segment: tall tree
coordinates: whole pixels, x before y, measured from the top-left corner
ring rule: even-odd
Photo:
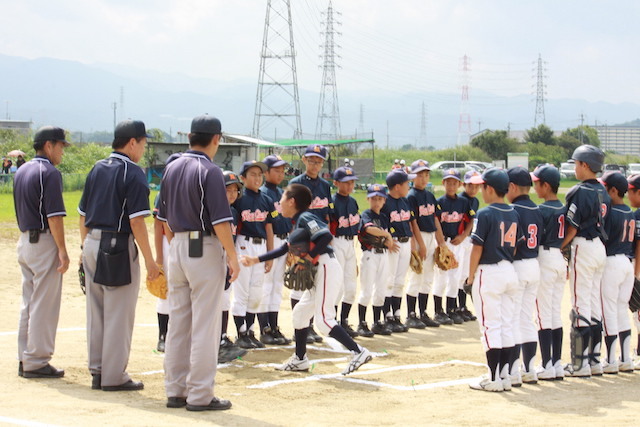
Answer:
[[[551,128],[544,124],[540,124],[539,126],[530,129],[526,131],[524,138],[526,142],[538,143],[542,143],[546,145],[556,145],[556,139]]]
[[[514,152],[519,150],[519,145],[516,139],[508,137],[507,132],[503,130],[497,130],[493,131],[487,131],[476,137],[470,142],[470,146],[479,148],[485,152],[491,159],[498,160],[506,160],[507,153]]]

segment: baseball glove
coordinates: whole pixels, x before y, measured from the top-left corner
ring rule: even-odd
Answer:
[[[317,269],[315,265],[306,259],[300,258],[299,260],[286,268],[284,276],[284,284],[288,289],[304,291],[313,288]]]
[[[86,295],[85,275],[85,270],[84,272],[83,264],[81,263],[78,271],[80,287],[84,295],[85,294]]]
[[[629,309],[633,312],[640,310],[640,281],[637,277],[636,279],[635,277],[634,284],[629,302]]]
[[[386,248],[386,236],[375,236],[364,231],[359,234],[358,238],[361,244],[367,246],[374,248]]]
[[[442,270],[446,271],[447,270],[453,269],[458,267],[458,263],[454,255],[449,248],[445,245],[436,247],[434,255],[434,261],[437,266]]]
[[[156,279],[152,280],[147,279],[146,284],[148,289],[151,294],[159,298],[163,299],[167,299],[167,291],[168,291],[166,278],[163,270],[160,268],[160,273]]]
[[[423,263],[422,259],[419,254],[418,251],[412,251],[411,254],[410,263],[410,267],[413,272],[417,274],[422,274],[423,270]]]

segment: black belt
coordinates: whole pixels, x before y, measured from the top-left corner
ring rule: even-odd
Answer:
[[[370,249],[365,249],[365,251],[369,251],[378,254],[383,254],[387,251],[386,250],[385,248],[372,248]]]
[[[548,246],[547,245],[543,245],[542,248],[544,250],[556,249],[560,249],[560,248]]]
[[[335,258],[335,256],[334,252],[328,252],[327,255],[331,258]]]
[[[335,237],[343,238],[347,240],[353,240],[354,238],[354,236],[352,235],[340,235]]]
[[[255,244],[262,244],[266,239],[260,237],[244,236],[244,237],[246,241],[250,241]]]
[[[282,240],[286,240],[288,238],[288,234],[276,234],[275,236],[280,239]]]
[[[405,243],[409,241],[410,239],[410,237],[404,236],[402,237],[397,237],[396,240],[401,243]]]

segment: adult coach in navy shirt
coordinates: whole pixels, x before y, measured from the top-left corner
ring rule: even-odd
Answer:
[[[170,322],[165,351],[165,388],[168,399],[166,405],[171,408],[185,407],[190,411],[224,410],[231,407],[230,401],[214,397],[214,386],[220,342],[223,294],[228,264],[230,277],[229,282],[235,282],[239,269],[232,233],[233,218],[227,198],[223,172],[212,161],[218,149],[222,132],[220,120],[211,116],[201,115],[192,120],[189,137],[190,149],[166,168],[161,185],[161,204],[159,208],[158,219],[166,221],[168,234],[173,236],[170,246],[168,284],[169,288]]]
[[[28,378],[58,378],[64,376],[64,371],[55,368],[49,364],[55,345],[55,338],[61,303],[62,275],[68,270],[69,260],[65,244],[63,218],[66,214],[62,196],[62,174],[54,167],[61,162],[66,143],[64,129],[45,125],[36,132],[33,146],[36,151],[36,157],[27,163],[16,172],[14,179],[14,203],[18,224],[21,234],[18,244],[18,260],[22,273],[22,299],[18,337],[19,375]]]
[[[134,382],[126,372],[131,346],[131,341],[140,282],[140,270],[137,243],[144,257],[148,278],[152,279],[158,276],[159,268],[155,261],[151,250],[144,217],[151,215],[149,203],[149,189],[145,175],[141,168],[136,164],[143,156],[148,136],[143,121],[125,120],[116,125],[112,147],[114,152],[107,158],[96,163],[88,175],[79,207],[81,240],[83,244],[82,260],[86,277],[88,352],[89,369],[93,377],[92,388],[105,391],[138,390],[143,388],[142,382]]]

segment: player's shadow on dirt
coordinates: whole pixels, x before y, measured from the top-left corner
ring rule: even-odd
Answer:
[[[79,384],[68,379],[64,378],[56,381],[42,380],[42,385],[58,390],[62,394],[80,400],[114,404],[113,409],[99,409],[95,411],[98,416],[103,412],[107,413],[118,410],[118,406],[125,405],[132,409],[149,412],[149,418],[140,418],[140,414],[132,411],[130,425],[155,425],[154,420],[159,416],[176,416],[195,421],[210,421],[220,425],[235,425],[272,426],[276,425],[253,418],[234,414],[234,407],[226,411],[215,411],[191,412],[183,408],[174,409],[166,408],[166,400],[155,399],[144,395],[140,392],[104,392],[100,390],[91,390],[88,386]],[[109,423],[108,419],[102,421]]]
[[[521,388],[514,388],[513,391],[500,393],[501,397],[512,403],[531,407],[533,409],[562,415],[571,414],[590,417],[603,417],[607,415],[607,411],[625,408],[627,402],[640,402],[640,394],[635,392],[640,383],[640,374],[630,374],[607,375],[588,379],[574,378],[566,378],[562,381],[541,381],[534,385],[523,384]]]

